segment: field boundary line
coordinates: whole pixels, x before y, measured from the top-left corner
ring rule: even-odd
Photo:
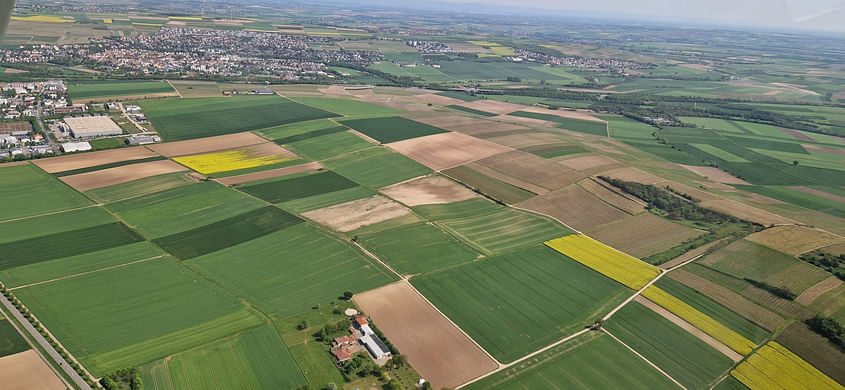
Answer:
[[[137,260],[128,263],[120,264],[103,268],[70,275],[65,276],[48,280],[31,283],[15,287],[8,290],[13,291],[20,289],[53,282],[76,277],[108,270],[122,267],[132,265],[139,263],[153,260],[165,257],[167,255],[159,255],[153,257]]]
[[[631,347],[626,344],[619,339],[614,335],[605,329],[603,327],[601,331],[607,334],[619,343],[632,352],[655,369],[673,382],[677,385],[682,389],[687,390],[687,388],[680,383],[667,373],[660,368],[655,364],[646,358]]]
[[[177,94],[179,97],[180,98],[184,98],[179,90],[173,85],[169,79],[165,79],[164,81],[166,81],[170,86]]]
[[[94,207],[101,207],[104,205],[98,202],[97,203],[86,206],[57,211],[40,214],[29,216],[16,218],[5,220],[0,221],[0,224],[19,221],[24,220],[45,216],[60,214],[75,211],[81,210]],[[91,199],[89,198],[86,196],[87,199]]]

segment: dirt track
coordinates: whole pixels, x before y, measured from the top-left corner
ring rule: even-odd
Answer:
[[[423,378],[431,382],[433,388],[454,387],[496,369],[499,365],[486,354],[444,316],[431,305],[404,280],[396,283],[355,295],[353,299],[365,313],[372,317],[374,322],[397,348],[408,357],[409,362]]]

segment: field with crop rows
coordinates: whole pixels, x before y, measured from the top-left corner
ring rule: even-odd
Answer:
[[[769,342],[757,351],[730,373],[751,390],[760,390],[777,388],[788,389],[800,389],[837,390],[843,387],[800,358],[776,342]]]
[[[426,223],[418,223],[385,230],[371,235],[365,234],[360,236],[361,244],[375,253],[397,271],[404,274],[418,274],[475,260],[480,254],[436,227]]]
[[[730,368],[733,363],[731,359],[680,327],[639,303],[632,302],[619,311],[609,320],[604,323],[603,327],[662,369],[689,389],[707,389],[722,374]]]
[[[259,182],[255,184],[250,184],[239,187],[241,191],[264,200],[271,203],[279,203],[347,189],[356,187],[356,184],[345,178],[333,172],[323,172],[325,173],[308,174],[291,178],[283,178],[279,180],[267,181]]]
[[[162,138],[166,141],[184,140],[261,129],[284,124],[335,116],[331,113],[276,96],[250,96],[234,98],[209,98],[167,99],[141,102],[141,107]],[[255,112],[262,112],[257,116]]]
[[[109,81],[107,82],[74,82],[68,83],[68,93],[72,99],[86,99],[110,97],[135,96],[151,95],[169,93],[175,92],[168,82],[160,81]]]
[[[335,132],[330,134],[307,138],[286,144],[291,150],[307,158],[314,160],[322,160],[353,152],[373,146],[373,145],[359,137],[347,131]]]
[[[578,389],[642,389],[675,388],[676,385],[637,356],[608,336],[598,332],[590,332],[543,353],[536,358],[499,372],[472,384],[466,388],[474,390],[499,389],[510,390],[555,388]]]
[[[540,245],[411,279],[412,284],[443,312],[489,352],[500,361],[511,361],[546,345],[591,323],[627,297],[629,290],[611,280],[543,245]]]
[[[486,254],[500,253],[510,251],[527,246],[531,246],[562,235],[568,234],[572,232],[556,221],[531,213],[498,205],[486,199],[476,198],[448,204],[418,206],[413,209],[433,220],[439,225],[453,235],[464,240],[475,249]]]
[[[356,100],[318,97],[293,97],[294,101],[345,116],[349,117],[360,116],[369,116],[392,115],[402,112],[396,109],[375,104]]]
[[[325,166],[359,184],[372,189],[376,189],[386,186],[431,173],[430,169],[400,154],[393,152],[386,148],[372,148],[350,153],[335,159],[328,160],[323,162]]]
[[[259,156],[246,149],[241,149],[207,154],[173,158],[173,160],[194,170],[203,174],[208,174],[246,169],[281,163],[294,160],[297,158],[281,155]]]
[[[660,273],[657,268],[607,246],[586,236],[580,235],[570,235],[545,242],[547,246],[579,262],[632,289],[639,290]]]
[[[92,203],[84,197],[63,183],[33,165],[25,164],[16,166],[0,167],[0,190],[0,197],[6,204],[15,204],[16,206],[5,210],[0,220],[6,220],[86,206]],[[30,201],[32,194],[39,194],[37,202]]]
[[[130,365],[163,357],[178,350],[197,345],[259,323],[260,319],[235,298],[169,258],[159,259],[16,290],[16,294],[32,311],[87,368],[97,375]]]
[[[339,122],[345,125],[383,143],[389,143],[417,137],[447,132],[445,130],[418,122],[400,117],[384,117],[382,118],[354,119],[350,120],[342,120]]]
[[[21,336],[8,320],[4,319],[0,315],[0,357],[11,355],[28,350],[30,347],[28,343]]]
[[[655,286],[650,286],[641,294],[645,297],[654,302],[708,334],[742,355],[747,355],[756,347],[755,343],[686,303],[659,288]]]
[[[328,304],[346,291],[359,292],[383,285],[395,280],[395,276],[372,262],[347,244],[307,224],[300,224],[239,245],[192,259],[187,263],[218,283],[244,297],[261,309],[279,316],[291,315],[316,305]]]

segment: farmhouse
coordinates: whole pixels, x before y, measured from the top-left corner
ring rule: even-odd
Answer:
[[[347,348],[343,348],[339,349],[336,349],[331,351],[331,352],[338,360],[341,363],[346,361],[351,360],[353,353]]]
[[[87,142],[76,142],[74,143],[63,143],[61,146],[62,150],[66,153],[79,152],[84,151],[88,151],[92,150],[91,145]]]
[[[357,341],[356,340],[355,338],[351,336],[345,335],[346,336],[339,337],[334,339],[332,343],[332,347],[336,348],[339,347],[345,347],[353,344]]]
[[[106,116],[94,116],[92,117],[81,117],[65,118],[64,121],[68,128],[73,138],[84,138],[108,136],[119,135],[123,133],[122,129],[110,118]]]

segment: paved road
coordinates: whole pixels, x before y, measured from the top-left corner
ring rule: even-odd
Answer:
[[[70,366],[49,343],[29,322],[4,295],[0,294],[0,301],[17,320],[32,337],[50,356],[54,361],[59,362],[60,366],[72,380],[78,388],[85,390],[90,390],[91,388],[81,376],[74,370]]]

